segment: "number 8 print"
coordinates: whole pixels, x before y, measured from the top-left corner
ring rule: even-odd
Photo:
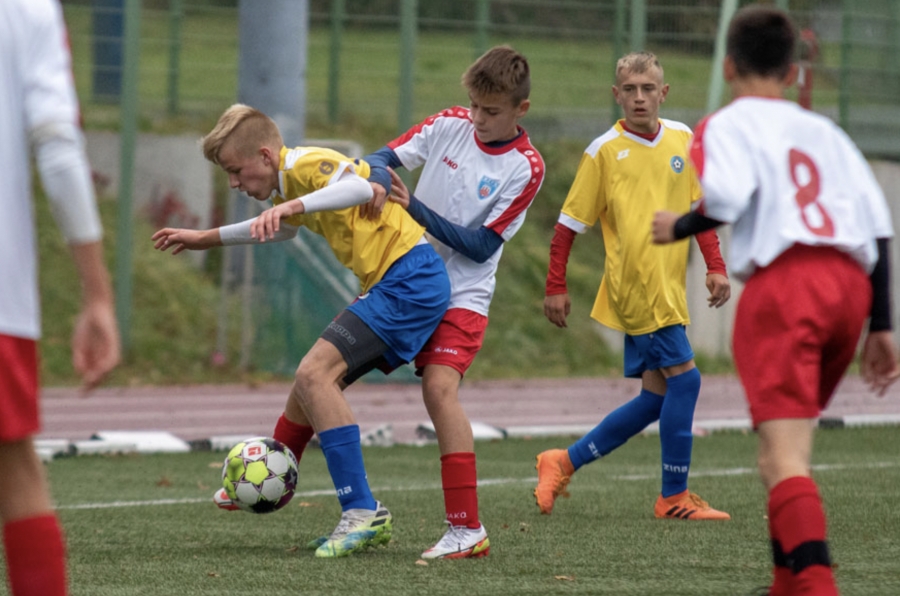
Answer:
[[[833,237],[835,233],[833,221],[826,209],[817,201],[820,191],[820,175],[815,163],[810,156],[796,149],[791,149],[789,153],[789,164],[792,181],[797,189],[795,199],[800,209],[802,221],[814,235],[825,237]],[[807,208],[814,206],[818,210],[821,220],[820,225],[814,225],[809,221]]]

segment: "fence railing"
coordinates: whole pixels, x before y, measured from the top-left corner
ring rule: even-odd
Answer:
[[[452,3],[409,0],[310,0],[307,77],[307,118],[313,127],[327,128],[341,122],[369,119],[401,128],[453,103],[467,102],[458,77],[473,58],[490,45],[507,42],[527,54],[533,68],[533,106],[528,124],[533,136],[587,138],[617,115],[609,90],[615,57],[631,49],[645,47],[659,54],[671,87],[665,115],[694,125],[704,112],[712,65],[712,54],[721,2],[717,0],[613,0],[593,2],[578,0],[460,0]],[[808,32],[813,47],[811,105],[845,126],[862,148],[883,155],[900,156],[900,94],[900,3],[893,0],[786,0],[799,27]],[[143,0],[139,96],[143,121],[152,125],[206,123],[236,98],[238,53],[237,0]],[[122,0],[67,0],[64,4],[75,60],[75,73],[89,125],[115,127],[116,80],[121,38]]]

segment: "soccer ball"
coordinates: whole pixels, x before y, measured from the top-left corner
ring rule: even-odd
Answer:
[[[223,486],[229,497],[240,509],[255,513],[268,513],[284,507],[291,499],[295,491],[298,477],[297,460],[289,448],[272,438],[258,437],[244,440],[233,447],[225,458],[222,475]]]

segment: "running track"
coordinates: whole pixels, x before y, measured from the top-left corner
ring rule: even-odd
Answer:
[[[48,388],[42,391],[43,430],[38,439],[88,440],[97,431],[167,431],[184,440],[195,441],[220,436],[270,435],[290,390],[287,384],[269,384],[260,386],[230,385],[171,386],[99,389],[84,399],[76,389]],[[464,382],[459,396],[472,422],[498,427],[517,435],[540,434],[581,434],[620,404],[637,394],[638,381],[613,378],[583,378],[571,379]],[[414,442],[418,425],[429,422],[418,384],[368,383],[350,387],[345,393],[363,433],[390,424],[395,442]],[[894,385],[882,399],[872,395],[858,376],[845,378],[824,418],[842,420],[848,424],[885,423],[900,424],[900,383]],[[697,428],[747,427],[747,419],[742,389],[735,376],[704,375],[695,418]]]

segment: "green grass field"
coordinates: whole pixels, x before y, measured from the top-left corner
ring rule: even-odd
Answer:
[[[732,514],[732,522],[698,523],[653,519],[652,506],[659,486],[658,437],[638,436],[610,457],[580,470],[570,485],[572,498],[559,501],[552,516],[540,516],[532,500],[534,455],[544,449],[568,445],[570,438],[496,441],[478,444],[481,513],[493,545],[486,559],[422,563],[417,556],[441,536],[443,512],[437,447],[402,446],[365,449],[369,478],[375,494],[394,514],[394,537],[389,546],[339,560],[319,560],[302,547],[308,540],[332,529],[340,515],[320,450],[308,450],[301,463],[300,491],[284,510],[264,516],[217,511],[208,498],[219,483],[223,453],[66,458],[47,465],[70,549],[72,596],[201,595],[243,594],[276,595],[384,594],[395,596],[416,595],[581,594],[604,595],[741,595],[767,582],[769,572],[764,493],[754,470],[755,435],[736,433],[717,433],[695,440],[691,488]],[[900,435],[895,427],[820,431],[816,441],[815,474],[827,507],[836,572],[843,596],[899,594],[900,520],[893,507],[900,476]]]

